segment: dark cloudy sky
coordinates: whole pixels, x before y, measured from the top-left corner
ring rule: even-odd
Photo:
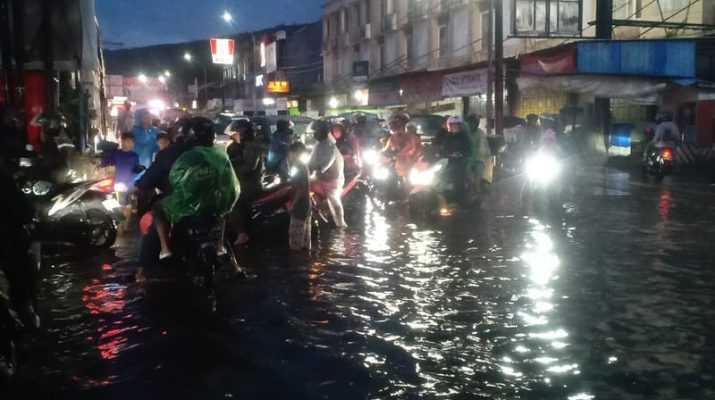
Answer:
[[[153,44],[170,43],[206,38],[215,35],[254,30],[270,27],[283,23],[287,24],[317,21],[322,15],[321,5],[327,0],[95,0],[95,6],[104,41],[124,43],[124,47],[134,47]],[[232,28],[220,18],[226,9],[235,17]],[[109,44],[108,48],[117,48]]]

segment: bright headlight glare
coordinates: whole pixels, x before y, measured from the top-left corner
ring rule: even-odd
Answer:
[[[128,190],[128,188],[126,184],[120,182],[115,184],[114,189],[117,192],[127,192]]]
[[[308,164],[310,160],[310,154],[308,153],[303,153],[300,157],[300,161],[304,164]]]
[[[424,171],[420,171],[413,169],[410,173],[409,177],[411,184],[415,185],[426,186],[431,185],[434,181],[434,172],[431,170]]]
[[[365,164],[372,165],[377,163],[378,161],[378,155],[377,151],[373,150],[369,150],[363,153],[363,160]]]
[[[298,172],[298,171],[297,167],[291,167],[290,172],[291,173],[289,173],[291,177],[294,177]]]
[[[373,173],[373,177],[377,180],[382,181],[386,180],[389,176],[389,170],[385,167],[379,167],[375,169]]]
[[[544,185],[550,184],[552,182],[557,178],[560,172],[561,166],[558,160],[553,156],[543,153],[539,153],[528,159],[526,163],[527,174],[530,181]]]

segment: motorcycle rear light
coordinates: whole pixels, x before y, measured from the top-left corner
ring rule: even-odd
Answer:
[[[667,148],[665,149],[663,149],[661,153],[662,158],[666,160],[672,160],[673,154],[671,149]]]
[[[92,190],[104,193],[112,193],[114,190],[114,180],[112,177],[108,177],[94,184],[91,189]]]

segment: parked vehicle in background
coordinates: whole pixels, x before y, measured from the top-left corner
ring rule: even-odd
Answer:
[[[268,145],[270,141],[271,134],[276,131],[276,125],[278,120],[290,120],[293,124],[293,136],[308,146],[308,142],[313,140],[311,134],[307,133],[309,125],[313,122],[312,118],[301,116],[275,115],[269,116],[259,116],[251,117],[250,119],[254,124],[256,128],[256,138],[262,143]],[[235,119],[239,119],[242,117],[238,117]]]
[[[436,137],[441,128],[443,116],[427,114],[410,115],[410,122],[416,125],[423,145],[431,145]]]

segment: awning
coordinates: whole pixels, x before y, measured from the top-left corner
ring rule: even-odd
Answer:
[[[592,94],[597,97],[629,99],[635,101],[649,103],[658,103],[661,94],[668,87],[669,81],[660,79],[653,79],[604,75],[565,75],[561,76],[537,76],[516,78],[519,89],[539,89],[577,93],[585,93]]]

